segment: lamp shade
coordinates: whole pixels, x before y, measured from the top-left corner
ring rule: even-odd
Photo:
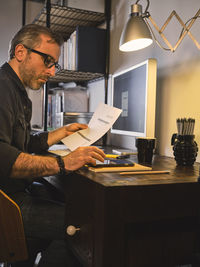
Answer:
[[[126,52],[131,51],[135,51],[146,47],[152,44],[153,41],[151,35],[150,31],[142,16],[138,16],[132,15],[131,16],[128,21],[122,32],[120,40],[119,49]]]

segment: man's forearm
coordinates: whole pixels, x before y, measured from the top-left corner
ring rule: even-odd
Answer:
[[[59,128],[48,133],[48,145],[50,146],[58,142],[65,137],[66,137],[66,132],[65,127],[60,127],[62,128]]]
[[[17,158],[12,168],[11,174],[10,177],[13,178],[32,178],[57,174],[59,172],[59,168],[57,162],[57,161],[54,157],[44,156],[40,156],[23,153],[20,153],[20,154]]]

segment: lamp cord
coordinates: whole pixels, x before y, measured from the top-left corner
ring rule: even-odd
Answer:
[[[171,51],[170,49],[163,46],[157,39],[149,23],[145,18],[148,18],[150,16],[150,12],[149,14],[148,9],[150,4],[149,0],[145,0],[147,1],[147,5],[145,9],[144,13],[142,13],[142,18],[144,18],[146,23],[147,23],[147,24],[154,39],[158,46],[163,49],[167,51]],[[135,4],[139,4],[137,3],[141,0],[138,0],[135,2]]]
[[[145,0],[147,1],[147,6],[146,6],[144,14],[148,13],[148,9],[150,4],[149,0]],[[137,3],[141,0],[138,0],[134,3],[137,4],[139,4]]]
[[[200,16],[197,16],[190,18],[185,24],[186,27],[188,23],[193,19],[195,19],[200,18]],[[179,37],[179,40],[183,34],[183,33],[185,28],[183,27]],[[185,30],[186,31],[188,32],[188,30]]]

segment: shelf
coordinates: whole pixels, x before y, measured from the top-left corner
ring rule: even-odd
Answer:
[[[71,34],[71,33],[75,31],[77,25],[86,26],[93,26],[95,27],[105,22],[105,15],[106,14],[92,11],[90,11],[62,6],[52,4],[51,7],[50,18],[50,28],[63,36],[64,40],[67,40]],[[35,24],[46,26],[46,19],[47,15],[46,8],[44,6],[40,13],[35,19],[33,22]]]
[[[47,14],[46,4],[32,23],[43,26],[47,26],[47,18],[50,19],[50,28],[55,32],[59,34],[63,37],[64,41],[67,41],[72,33],[75,31],[77,26],[88,26],[93,27],[104,26],[104,22],[106,30],[108,27],[105,14],[98,12],[85,10],[69,7],[52,4],[51,7],[50,14]],[[102,73],[96,73],[76,71],[63,69],[58,72],[55,76],[49,79],[50,83],[69,82],[74,81],[72,82],[87,83],[92,82],[103,79],[106,75]],[[46,86],[44,92],[45,90],[44,97],[45,95],[44,104],[44,130],[47,130],[47,124],[48,102],[48,91]],[[111,3],[108,0],[104,3]],[[93,70],[97,72],[100,70]],[[51,85],[49,83],[49,89]],[[90,71],[90,69],[86,69]]]
[[[86,81],[84,82],[92,81],[100,79],[104,77],[104,75],[105,74],[99,73],[81,72],[68,70],[62,70],[55,74],[57,75],[49,79],[50,83],[51,81],[56,82],[69,82],[73,81],[77,82],[81,82]]]

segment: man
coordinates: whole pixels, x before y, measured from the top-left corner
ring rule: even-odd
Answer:
[[[28,261],[14,265],[12,266],[32,266],[32,261],[34,261],[34,252],[39,250],[37,243],[44,244],[43,248],[53,240],[64,238],[64,205],[52,199],[51,193],[42,183],[34,183],[39,177],[59,174],[76,170],[86,164],[91,164],[95,165],[97,160],[103,161],[105,156],[102,150],[95,147],[80,147],[63,158],[58,158],[41,155],[50,146],[78,130],[86,128],[87,125],[77,123],[65,126],[50,132],[45,132],[33,135],[30,134],[31,106],[31,102],[27,95],[26,88],[30,88],[37,91],[50,77],[55,75],[55,70],[58,66],[58,60],[60,53],[60,46],[62,42],[58,36],[49,29],[38,25],[31,24],[23,27],[13,38],[10,45],[10,60],[1,67],[0,72],[0,152],[0,186],[11,198],[17,202],[21,209],[30,257]]]

